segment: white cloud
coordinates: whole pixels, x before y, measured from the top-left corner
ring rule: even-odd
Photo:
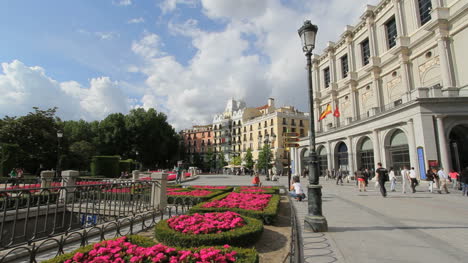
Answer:
[[[95,32],[95,35],[101,39],[102,40],[111,40],[119,37],[120,35],[118,33],[112,32]]]
[[[58,116],[64,119],[78,119],[82,118],[88,120],[102,119],[110,113],[119,112],[127,112],[130,108],[128,100],[121,90],[116,82],[113,82],[107,77],[94,78],[90,80],[89,87],[84,87],[76,81],[59,82],[46,75],[45,70],[40,67],[29,67],[17,60],[10,63],[2,63],[3,74],[0,74],[0,112],[5,115],[16,116],[27,114],[35,106],[45,109],[58,106]]]
[[[144,37],[140,40],[138,41],[134,41],[132,44],[132,51],[141,56],[145,58],[150,58],[161,55],[164,55],[164,52],[161,51],[161,48],[163,45],[158,35],[150,33],[145,33]]]
[[[113,2],[111,2],[115,5],[122,6],[127,6],[132,5],[132,1],[134,0],[113,0]]]
[[[286,6],[279,0],[239,0],[235,1],[201,0],[203,13],[210,18],[223,21],[227,24],[224,30],[215,32],[204,31],[196,20],[189,19],[182,23],[168,23],[171,34],[189,37],[196,52],[187,65],[180,64],[174,57],[161,53],[162,40],[152,34],[146,36],[132,46],[134,52],[144,58],[145,64],[140,66],[138,71],[144,73],[147,77],[146,83],[148,87],[142,99],[143,106],[165,108],[171,122],[178,128],[188,127],[192,124],[209,123],[215,113],[222,111],[228,98],[233,97],[246,100],[248,105],[255,106],[265,104],[268,97],[275,97],[278,105],[296,105],[302,110],[307,110],[308,101],[306,83],[305,57],[302,52],[297,31],[305,19],[310,19],[319,26],[317,53],[320,53],[326,42],[337,40],[346,24],[355,24],[362,13],[366,4],[370,3],[375,4],[379,0],[366,0],[344,1],[340,0],[314,1],[292,0],[290,6]],[[179,1],[167,0],[160,7],[166,12],[175,10]]]
[[[128,24],[135,24],[144,23],[144,21],[145,21],[143,17],[137,17],[139,18],[134,18],[127,21]]]
[[[177,5],[184,5],[192,7],[195,7],[198,0],[163,0],[160,4],[159,6],[162,12],[165,13],[171,12],[175,10],[177,7]]]

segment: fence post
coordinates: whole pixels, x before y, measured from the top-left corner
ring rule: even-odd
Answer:
[[[71,170],[67,170],[62,172],[62,186],[63,188],[60,194],[60,200],[63,202],[69,202],[72,198],[73,200],[73,195],[75,191],[76,187],[76,180],[79,176],[79,172],[77,171]]]
[[[166,208],[167,204],[167,184],[168,174],[166,173],[154,173],[150,176],[154,179],[155,179],[160,183],[153,182],[151,195],[151,204],[153,207],[162,211]]]
[[[55,175],[55,171],[47,170],[46,171],[42,171],[40,175],[41,175],[41,188],[46,188],[51,187],[54,176]]]
[[[139,175],[140,171],[138,170],[133,170],[132,173],[132,181],[135,182],[139,180]]]

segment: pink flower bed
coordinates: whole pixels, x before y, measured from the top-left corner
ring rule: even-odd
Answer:
[[[168,180],[171,181],[172,181],[176,180],[176,176],[178,175],[175,174],[169,174],[168,176]]]
[[[193,186],[189,186],[193,188],[208,189],[225,189],[228,187],[224,186],[206,186],[197,185]]]
[[[27,184],[29,185],[15,186],[11,186],[5,189],[8,190],[27,190],[31,193],[33,193],[41,191],[41,184]],[[51,185],[51,187],[60,187],[62,183],[58,182],[52,182]],[[58,191],[58,188],[52,190],[57,191]]]
[[[212,191],[206,190],[201,190],[183,191],[169,191],[168,189],[167,195],[184,196],[195,196],[202,197],[207,196],[213,193]]]
[[[242,186],[239,188],[244,189],[268,189],[273,187],[271,186],[264,186],[260,187],[252,186]]]
[[[187,234],[205,234],[226,232],[238,227],[244,226],[245,222],[242,217],[238,214],[233,212],[227,211],[229,212],[219,212],[200,214],[196,213],[192,215],[183,215],[170,218],[167,222],[170,228],[179,232]]]
[[[259,211],[264,209],[268,204],[270,200],[272,195],[268,194],[262,194],[240,193],[236,193],[232,192],[224,198],[220,200],[216,200],[209,202],[205,203],[202,207],[207,208],[239,208],[249,210],[254,210]]]
[[[267,191],[264,189],[240,189],[240,192],[243,193],[264,193]]]
[[[195,251],[185,250],[179,250],[166,246],[161,243],[147,248],[138,246],[128,242],[126,236],[115,240],[104,241],[94,245],[93,249],[87,253],[76,253],[72,259],[64,261],[67,263],[122,263],[129,262],[133,263],[140,262],[154,262],[185,263],[191,262],[204,263],[217,262],[224,263],[235,262],[236,251],[230,251],[230,246],[225,244],[224,249],[208,248],[200,249]]]
[[[76,182],[76,185],[98,185],[105,184],[103,185],[111,184],[110,182],[96,181],[79,181],[81,182]]]

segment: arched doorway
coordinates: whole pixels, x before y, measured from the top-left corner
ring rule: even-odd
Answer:
[[[320,175],[321,176],[325,176],[326,170],[328,169],[328,165],[327,154],[326,150],[324,146],[320,147],[317,153],[318,157],[317,156]]]
[[[452,159],[452,166],[454,170],[460,171],[468,167],[468,125],[458,125],[453,128],[449,134],[450,148]]]
[[[359,148],[357,153],[358,161],[358,169],[363,169],[368,168],[369,170],[373,170],[375,169],[374,158],[374,154],[372,141],[368,138],[370,137],[365,137],[362,141]]]
[[[394,131],[390,139],[389,155],[390,157],[389,167],[393,167],[395,171],[400,171],[404,166],[411,167],[410,161],[409,148],[407,138],[403,131],[398,129],[398,130]]]
[[[309,161],[309,152],[308,148],[306,148],[302,150],[301,155],[301,166],[302,170],[307,169],[308,169]],[[304,171],[300,171],[301,173]]]
[[[337,144],[336,149],[335,160],[336,165],[335,167],[336,169],[340,169],[343,171],[348,171],[348,149],[347,145],[343,142],[341,142]]]

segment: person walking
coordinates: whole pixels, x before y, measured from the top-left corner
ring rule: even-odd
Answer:
[[[181,165],[178,165],[176,169],[177,174],[176,175],[176,184],[180,184],[182,181],[181,182],[182,178],[182,169]]]
[[[9,174],[10,178],[10,179],[12,186],[18,185],[18,183],[17,178],[18,180],[17,172],[16,168],[13,168],[10,172]]]
[[[253,179],[252,180],[252,185],[258,187],[262,186],[261,185],[260,178],[258,173],[255,173],[255,175]]]
[[[328,181],[330,178],[331,177],[330,170],[326,169],[325,174],[325,181]]]
[[[371,176],[369,169],[367,168],[366,167],[363,173],[364,178],[365,182],[365,186],[367,187],[368,185],[370,174]]]
[[[305,197],[305,196],[300,180],[299,176],[294,176],[293,179],[293,181],[290,187],[290,190],[289,195],[294,198],[298,201],[302,201]]]
[[[357,171],[356,172],[356,177],[357,179],[359,192],[363,191],[366,192],[366,187],[365,182],[364,173],[362,169],[361,169]]]
[[[460,182],[462,186],[462,195],[464,196],[468,196],[468,167],[466,167],[461,173],[460,178]]]
[[[416,188],[418,185],[419,184],[417,178],[416,173],[413,166],[412,168],[411,166],[411,170],[409,172],[409,176],[411,183],[411,185],[412,193],[416,193]]]
[[[448,176],[444,171],[443,167],[440,167],[438,172],[437,172],[440,182],[440,187],[439,189],[441,193],[443,189],[444,191],[445,189],[445,193],[447,194],[451,193],[448,190],[447,186],[447,182],[449,177]]]
[[[449,174],[450,179],[451,177],[452,183],[452,189],[457,189],[458,185],[458,181],[459,173],[452,169]]]
[[[343,173],[341,169],[341,168],[335,173],[336,177],[336,185],[340,184],[339,183],[339,181],[342,186],[343,184]]]
[[[395,190],[396,184],[396,178],[395,173],[393,167],[390,167],[389,175],[389,179],[391,184],[391,191],[393,192],[397,191]]]
[[[407,166],[403,166],[403,170],[401,171],[402,179],[402,193],[405,194],[407,189],[409,186],[411,182],[410,178],[409,177],[409,169],[408,171]]]
[[[435,180],[434,172],[433,172],[432,168],[429,168],[426,173],[426,182],[427,180],[429,185],[428,188],[429,192],[433,193],[434,180]]]
[[[387,192],[385,186],[385,182],[389,180],[388,177],[388,170],[382,167],[382,165],[379,161],[376,171],[376,178],[378,183],[380,187],[380,191],[383,197],[387,197]]]

